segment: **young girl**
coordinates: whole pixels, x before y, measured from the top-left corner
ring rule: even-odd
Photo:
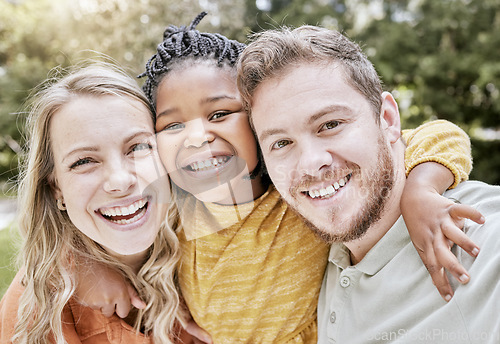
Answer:
[[[20,213],[21,217],[19,227],[24,240],[21,258],[24,267],[18,274],[0,303],[0,343],[118,343],[150,343],[171,343],[174,339],[174,322],[177,316],[179,300],[174,281],[174,271],[179,255],[177,239],[166,220],[170,197],[169,184],[164,182],[166,174],[158,158],[150,104],[134,80],[116,68],[106,65],[95,65],[77,70],[49,86],[39,93],[28,120],[28,150],[19,190]],[[93,262],[113,267],[134,286],[146,303],[145,309],[131,314],[125,321],[115,316],[109,320],[99,312],[80,305],[73,296],[77,280],[76,263],[83,261]],[[162,178],[162,183],[154,182]]]
[[[317,334],[316,319],[317,300],[329,249],[282,200],[266,176],[263,163],[237,88],[235,63],[245,46],[218,34],[202,33],[194,29],[206,13],[201,13],[187,28],[171,26],[165,31],[164,40],[146,66],[144,90],[156,109],[156,129],[160,156],[174,184],[182,226],[178,234],[182,249],[182,255],[179,267],[179,282],[184,300],[197,324],[210,333],[214,343],[316,343]],[[456,182],[466,178],[470,167],[468,139],[455,125],[440,121],[436,126],[426,126],[414,131],[409,147],[417,143],[423,150],[415,150],[415,156],[408,156],[409,168],[424,155],[428,161],[446,162],[456,173]],[[447,139],[447,151],[426,153],[432,140]],[[455,134],[438,137],[443,129]],[[465,156],[464,166],[454,164]],[[425,139],[429,134],[433,135],[430,143]],[[439,187],[445,189],[452,183],[448,183]],[[466,149],[462,152],[459,148],[463,143]],[[445,168],[445,176],[451,173]]]

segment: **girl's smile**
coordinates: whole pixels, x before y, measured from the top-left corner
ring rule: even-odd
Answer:
[[[257,144],[248,120],[247,114],[243,109],[233,70],[205,64],[196,64],[187,69],[170,72],[159,85],[157,96],[157,115],[156,130],[160,156],[174,183],[184,190],[196,195],[200,200],[225,204],[234,204],[234,193],[239,202],[249,202],[264,192],[260,178],[250,181],[246,177],[258,165]],[[219,188],[226,183],[229,187]],[[202,199],[199,193],[204,193]]]

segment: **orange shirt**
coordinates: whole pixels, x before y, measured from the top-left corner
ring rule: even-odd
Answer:
[[[65,340],[70,344],[153,344],[152,336],[146,336],[140,333],[137,334],[133,327],[114,314],[111,318],[107,318],[99,311],[95,311],[78,303],[72,298],[63,310],[63,329]],[[19,299],[23,291],[23,287],[20,283],[21,274],[18,273],[0,302],[0,344],[6,344],[11,342],[17,320],[17,314]]]

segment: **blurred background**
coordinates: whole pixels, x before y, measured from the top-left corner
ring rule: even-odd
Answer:
[[[382,77],[386,90],[393,92],[399,103],[404,128],[412,128],[429,119],[448,119],[463,128],[471,137],[474,163],[471,178],[500,185],[500,0],[22,0],[0,0],[0,227],[8,230],[0,230],[0,296],[10,282],[13,233],[12,215],[19,153],[22,149],[26,99],[34,87],[48,77],[55,66],[68,66],[99,52],[111,56],[133,75],[141,73],[147,60],[154,52],[167,24],[186,25],[203,9],[210,14],[197,26],[200,30],[218,32],[241,41],[246,41],[249,34],[281,25],[295,26],[311,24],[340,30],[361,45]]]

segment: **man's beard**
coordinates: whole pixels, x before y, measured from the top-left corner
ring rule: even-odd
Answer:
[[[337,242],[349,242],[361,238],[367,231],[369,227],[380,219],[387,202],[388,196],[394,185],[394,169],[393,160],[388,147],[385,144],[381,136],[377,145],[380,147],[377,159],[378,163],[372,171],[361,174],[359,166],[356,166],[351,179],[355,177],[367,182],[362,186],[367,196],[358,213],[354,215],[349,222],[342,225],[344,229],[340,231],[334,230],[334,226],[340,225],[335,220],[335,212],[332,210],[330,215],[331,221],[328,228],[320,228],[307,218],[294,205],[289,204],[310,228],[324,241],[330,244]],[[336,211],[342,211],[340,208]]]

